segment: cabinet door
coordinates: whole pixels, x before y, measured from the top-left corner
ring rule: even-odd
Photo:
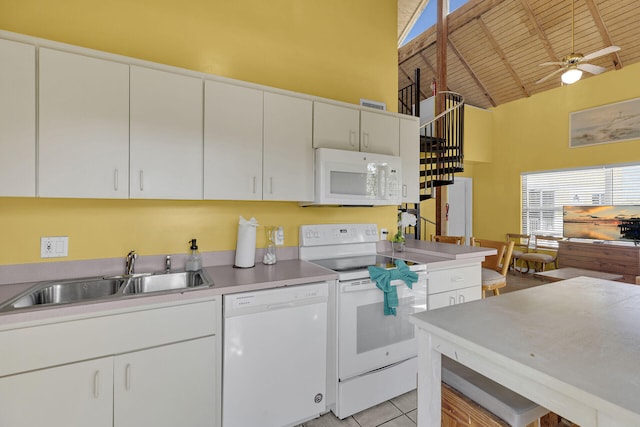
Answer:
[[[359,150],[360,142],[359,138],[360,116],[359,110],[321,102],[314,102],[313,107],[313,147],[318,148],[322,147],[327,148],[348,150],[355,151]]]
[[[399,119],[393,116],[366,111],[361,111],[361,126],[360,151],[389,155],[398,156],[400,152],[399,135]]]
[[[216,400],[220,396],[216,391],[216,364],[220,363],[216,357],[216,341],[214,336],[168,345],[116,356],[114,366],[114,427],[129,427],[152,426],[156,427],[195,426],[213,426],[217,425]]]
[[[214,81],[205,81],[204,156],[204,199],[225,200],[262,200],[262,145],[263,123],[263,91]]]
[[[400,154],[402,165],[402,199],[403,203],[419,203],[420,156],[419,137],[419,122],[418,118],[400,118]]]
[[[0,378],[0,426],[23,427],[45,426],[50,427],[113,427],[113,357],[104,358]]]
[[[264,92],[264,129],[263,152],[263,200],[293,201],[313,201],[314,190],[312,132],[312,101],[304,99],[274,93]]]
[[[457,303],[463,303],[481,299],[482,295],[481,286],[475,286],[467,288],[457,290]]]
[[[27,44],[5,40],[0,40],[0,94],[0,152],[0,196],[36,196],[36,146],[35,135],[36,123],[35,119],[36,109],[35,89],[36,85],[35,47]]]
[[[433,294],[428,295],[428,310],[431,310],[443,307],[451,306],[457,304],[457,293],[455,290],[453,291],[444,292]]]
[[[129,65],[43,48],[39,48],[39,140],[38,193],[42,197],[128,198],[129,133]]]
[[[130,148],[131,164],[130,168],[131,184],[130,194],[132,198],[192,199],[202,199],[203,165],[203,83],[201,79],[131,65],[131,101]]]

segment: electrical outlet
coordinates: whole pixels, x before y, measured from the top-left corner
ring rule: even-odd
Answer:
[[[380,231],[380,240],[382,240],[383,241],[388,240],[388,230],[385,228],[381,228]]]
[[[54,237],[41,237],[41,258],[45,258],[64,257],[68,256],[68,236],[56,236]]]

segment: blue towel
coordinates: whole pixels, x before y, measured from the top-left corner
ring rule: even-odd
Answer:
[[[389,269],[372,266],[368,267],[370,277],[375,282],[377,287],[384,292],[384,315],[396,315],[396,308],[398,305],[398,299],[396,287],[390,284],[391,281],[399,279],[404,281],[409,288],[419,279],[417,273],[411,271],[403,260],[395,260],[396,269]]]

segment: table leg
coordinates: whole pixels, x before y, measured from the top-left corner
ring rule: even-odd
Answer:
[[[441,427],[441,354],[432,347],[432,334],[417,328],[418,337],[418,397],[417,412],[418,418],[417,427]]]

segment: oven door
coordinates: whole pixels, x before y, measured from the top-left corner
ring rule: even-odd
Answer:
[[[399,303],[395,315],[384,315],[384,294],[371,279],[367,279],[339,282],[338,307],[338,376],[341,381],[409,358],[417,355],[417,344],[413,325],[407,320],[410,314],[426,310],[426,272],[419,272],[419,278],[411,290],[402,280],[395,280],[390,283],[396,286]]]

